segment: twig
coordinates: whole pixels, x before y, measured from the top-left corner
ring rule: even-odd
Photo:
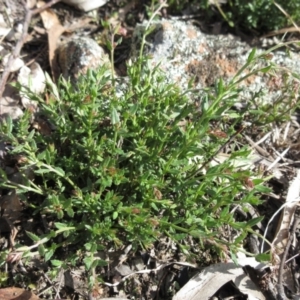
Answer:
[[[259,144],[269,137],[271,134],[271,132],[269,132],[266,136],[265,134],[264,140],[261,139],[260,141],[256,142],[252,141],[252,139],[246,135],[245,136],[246,139],[250,144],[253,149],[255,149],[262,155],[266,158],[270,157],[270,153],[266,151],[266,150],[259,146]]]
[[[263,253],[264,245],[264,241],[266,240],[266,236],[268,231],[268,229],[270,225],[274,219],[281,211],[283,209],[291,203],[294,202],[298,202],[300,201],[300,197],[297,197],[297,198],[291,201],[287,202],[286,202],[283,204],[281,206],[272,216],[268,222],[264,233],[261,247],[261,253]]]
[[[283,286],[283,274],[284,266],[286,263],[286,259],[290,246],[296,230],[300,221],[300,219],[299,217],[295,215],[295,217],[292,229],[291,230],[289,238],[286,245],[285,250],[282,257],[280,264],[278,276],[278,284],[277,286],[278,296],[277,298],[281,300],[282,299],[286,299]]]
[[[192,264],[184,262],[169,262],[171,263],[162,264],[156,268],[154,269],[149,269],[138,271],[133,272],[128,275],[124,276],[120,281],[112,284],[107,282],[104,282],[103,284],[110,287],[114,287],[119,285],[119,284],[123,282],[128,278],[136,274],[140,274],[151,273],[156,272],[166,267],[170,266],[174,264],[184,266],[190,267],[195,269],[199,269],[197,265]]]
[[[260,37],[261,38],[266,38],[277,35],[289,33],[294,32],[299,32],[299,29],[294,27],[286,27],[288,28],[283,28],[278,30],[272,31]]]
[[[8,61],[3,72],[0,82],[0,116],[1,114],[1,101],[2,97],[5,87],[7,81],[10,74],[10,70],[13,63],[16,58],[20,56],[20,52],[26,40],[27,35],[29,26],[31,20],[34,15],[38,14],[44,10],[61,1],[62,0],[52,0],[48,2],[48,3],[41,7],[33,10],[28,9],[24,3],[26,13],[24,22],[23,26],[23,30],[19,40],[18,41],[13,52],[10,56]]]
[[[161,287],[162,284],[164,279],[165,279],[169,272],[169,268],[167,267],[166,269],[168,270],[164,270],[164,272],[157,286],[156,294],[154,300],[158,300],[159,298],[160,291]]]
[[[293,18],[281,7],[283,6],[281,6],[275,1],[274,0],[274,5],[285,15],[294,26],[298,31],[299,32],[300,32],[300,28],[297,26],[296,22],[294,22]]]

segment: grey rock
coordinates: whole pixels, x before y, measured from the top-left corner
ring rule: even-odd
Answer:
[[[222,78],[227,84],[247,61],[248,56],[252,49],[247,43],[243,42],[237,37],[230,35],[210,35],[202,33],[200,29],[191,24],[176,20],[164,20],[153,22],[150,27],[151,33],[147,36],[144,53],[149,55],[151,58],[150,62],[153,67],[159,64],[161,69],[165,72],[167,82],[174,83],[185,91],[188,87],[190,79],[194,79],[193,88],[200,89],[214,85],[217,79]],[[261,92],[260,101],[273,101],[284,95],[284,89],[286,85],[286,70],[289,69],[295,72],[300,69],[300,63],[299,54],[290,52],[288,56],[284,50],[273,52],[272,58],[268,56],[268,60],[262,60],[258,61],[256,67],[262,67],[271,64],[275,64],[279,66],[277,74],[266,74],[260,73],[250,77],[238,86],[243,90],[239,95],[240,100],[245,101],[253,97],[256,93]],[[136,26],[133,36],[131,51],[132,58],[138,58],[142,37],[148,27],[146,22]],[[257,55],[263,53],[263,50],[257,50]],[[294,83],[293,78],[288,78],[293,85]],[[250,70],[241,73],[244,75]]]
[[[72,84],[76,85],[79,76],[86,73],[88,69],[96,69],[103,65],[107,65],[108,69],[110,66],[110,62],[108,56],[102,48],[92,39],[84,37],[78,38],[66,41],[59,46],[57,50],[57,62],[61,72],[62,76],[66,79],[70,79]]]
[[[126,276],[132,274],[130,273],[134,273],[133,272],[129,266],[125,264],[121,264],[117,266],[116,265],[115,270],[122,276]]]

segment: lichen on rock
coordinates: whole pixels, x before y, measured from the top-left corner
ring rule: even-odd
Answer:
[[[160,67],[165,73],[167,82],[175,84],[185,90],[192,79],[194,80],[193,88],[200,89],[213,86],[218,79],[221,78],[228,83],[237,73],[240,69],[247,61],[248,56],[252,49],[247,43],[241,41],[239,37],[228,34],[226,35],[211,35],[203,33],[200,29],[192,24],[177,20],[163,20],[153,22],[150,27],[150,34],[147,34],[144,54],[147,54],[151,59],[150,63],[154,66],[160,63]],[[295,72],[300,69],[300,63],[299,54],[290,52],[288,55],[281,49],[273,53],[272,57],[267,60],[258,60],[256,63],[256,68],[274,64],[279,67],[277,72],[272,74],[258,73],[248,78],[243,82],[239,84],[241,91],[238,97],[244,102],[258,95],[261,102],[271,102],[277,99],[283,95],[287,85],[286,76],[285,68]],[[146,31],[147,23],[145,22],[136,26],[133,36],[131,51],[132,57],[138,57],[141,44],[142,36]],[[245,75],[251,71],[247,68],[241,75]],[[290,78],[290,86],[294,85],[292,77]],[[263,53],[263,49],[258,49],[257,54]]]

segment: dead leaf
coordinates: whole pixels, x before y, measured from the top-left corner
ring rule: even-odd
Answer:
[[[13,251],[14,252],[10,252],[7,257],[6,260],[6,262],[13,263],[19,263],[22,258],[23,254],[23,252],[19,252]]]
[[[162,192],[161,194],[160,190],[158,190],[155,186],[153,189],[154,195],[156,199],[161,200],[162,198]]]
[[[69,33],[70,33],[79,29],[87,28],[92,29],[96,29],[98,28],[97,25],[92,25],[91,22],[94,22],[94,19],[88,16],[85,16],[75,21],[67,27],[66,32]]]
[[[297,208],[299,202],[300,188],[300,171],[298,168],[296,176],[290,185],[287,195],[285,204],[281,206],[269,221],[268,226],[273,220],[276,215],[281,211],[281,217],[277,227],[276,234],[274,239],[272,243],[272,254],[273,264],[279,265],[286,250],[286,247],[291,234],[290,231],[293,225],[294,221],[294,215]],[[289,278],[293,278],[292,271],[290,267],[286,267],[283,272],[283,277],[289,290],[295,293],[296,291],[295,284],[294,280]]]
[[[0,14],[0,43],[4,37],[5,39],[5,37],[11,30],[4,20],[3,14]]]
[[[299,201],[300,189],[300,170],[297,170],[296,178],[292,182],[289,188],[285,204],[282,213],[281,217],[281,221],[278,223],[277,232],[272,244],[274,247],[276,254],[281,258],[285,250],[289,237],[291,228],[293,224],[295,210],[296,210]]]
[[[6,288],[0,289],[0,299],[3,300],[40,300],[40,298],[35,295],[30,291],[25,290],[21,288],[13,287],[8,287],[10,288]]]
[[[60,22],[57,16],[53,10],[51,9],[46,9],[41,12],[41,15],[40,13],[43,23],[43,24],[46,30],[49,30],[55,26],[59,25],[61,26]],[[39,8],[44,6],[46,2],[42,1],[38,1],[37,3],[37,7]]]
[[[17,228],[15,227],[9,219],[4,217],[0,217],[0,234],[3,235],[3,233],[5,237],[8,238],[8,249],[13,249],[14,245],[14,241],[16,236],[18,232]],[[1,297],[0,299],[2,299]]]
[[[19,70],[20,68],[24,66],[24,61],[20,58],[15,58],[13,62],[10,67],[10,72],[15,72]],[[11,54],[8,54],[4,56],[2,60],[3,65],[6,66],[11,56]]]
[[[126,276],[133,273],[133,272],[129,266],[125,264],[121,264],[117,266],[116,265],[115,270],[122,276]]]
[[[44,26],[47,31],[48,35],[49,59],[49,62],[51,67],[53,78],[56,78],[57,74],[59,73],[58,68],[55,62],[55,54],[57,47],[57,43],[60,36],[66,29],[65,27],[61,25],[59,20],[57,16],[52,9],[48,9],[41,12],[41,16]],[[46,3],[42,1],[38,1],[37,6],[38,7],[42,7]]]
[[[260,292],[256,286],[244,272],[241,267],[249,264],[257,268],[260,264],[253,258],[240,258],[238,261],[240,266],[235,265],[233,262],[227,263],[223,263],[212,265],[206,268],[200,273],[196,275],[185,285],[181,289],[173,298],[173,300],[192,300],[201,299],[201,300],[210,299],[225,283],[232,281],[239,289],[242,293],[247,295],[249,299],[263,300],[265,299],[264,295]]]
[[[33,128],[34,128],[38,131],[43,135],[46,136],[50,136],[52,132],[52,128],[50,123],[42,119],[38,119],[37,121],[33,123]]]
[[[29,9],[33,9],[34,8],[36,4],[36,0],[27,0],[27,6]]]

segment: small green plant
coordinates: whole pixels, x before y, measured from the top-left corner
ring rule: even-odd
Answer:
[[[190,10],[194,13],[202,13],[204,17],[207,21],[211,19],[215,21],[216,15],[220,15],[231,27],[236,27],[248,31],[257,31],[261,34],[267,32],[283,28],[287,26],[292,26],[293,22],[298,23],[300,20],[300,2],[297,0],[291,0],[287,1],[281,0],[276,1],[272,0],[256,0],[252,1],[244,0],[230,0],[226,1],[214,0],[188,1],[167,0],[168,10],[174,14],[181,14],[183,10]],[[152,6],[159,1],[151,1],[151,6]],[[282,12],[279,7],[284,10]]]
[[[1,138],[12,146],[11,157],[17,157],[16,166],[23,175],[23,183],[13,183],[2,170],[0,184],[2,188],[13,188],[22,196],[28,212],[34,216],[42,214],[50,227],[48,232],[41,236],[37,232],[27,233],[35,245],[17,245],[16,250],[29,257],[34,247],[46,261],[50,259],[54,269],[82,263],[88,271],[106,264],[94,254],[112,245],[117,249],[131,242],[133,249],[147,249],[163,236],[168,236],[177,243],[181,250],[188,254],[192,251],[185,241],[189,237],[194,237],[203,248],[212,248],[222,255],[236,252],[251,229],[262,218],[258,218],[245,222],[237,222],[229,210],[235,204],[249,203],[255,205],[260,203],[258,194],[268,190],[263,185],[263,179],[253,178],[250,190],[246,183],[252,175],[250,171],[235,167],[235,161],[248,157],[249,149],[232,145],[231,155],[223,163],[212,164],[224,145],[241,131],[244,117],[250,111],[239,113],[231,109],[239,93],[238,84],[248,77],[259,72],[269,72],[273,65],[255,69],[255,53],[253,49],[247,63],[228,85],[220,79],[214,90],[192,91],[182,91],[174,85],[168,85],[159,68],[150,68],[147,59],[141,56],[137,63],[128,63],[128,83],[118,84],[118,77],[112,85],[111,71],[103,68],[96,71],[90,71],[80,79],[76,87],[62,79],[58,86],[49,85],[47,103],[35,95],[30,95],[40,104],[39,119],[45,121],[32,124],[32,116],[28,110],[16,123],[9,118],[3,122],[0,130]],[[225,225],[238,232],[236,240],[230,242],[222,236],[222,229]],[[62,247],[68,256],[63,260],[58,253]],[[196,100],[191,101],[191,93]],[[34,176],[28,176],[29,170]],[[246,69],[250,72],[244,75]]]
[[[292,25],[289,19],[279,9],[274,3],[275,2],[283,8],[285,12],[289,14],[292,20],[297,23],[300,19],[300,10],[299,12],[300,5],[299,1],[295,0],[284,1],[282,0],[275,1],[273,0],[257,0],[253,1],[241,0],[230,0],[224,10],[229,18],[235,25],[242,26],[248,29],[255,29],[261,32],[265,32],[274,30],[286,27]]]
[[[163,77],[157,69],[151,70],[145,63],[140,74],[136,65],[130,65],[128,69],[130,81],[123,91],[115,92],[115,87],[110,85],[110,72],[104,69],[89,72],[78,84],[76,89],[64,80],[59,86],[60,94],[54,97],[54,93],[47,104],[41,101],[41,113],[44,119],[55,127],[52,133],[46,134],[41,130],[32,129],[29,112],[16,124],[8,120],[1,128],[2,134],[13,147],[12,154],[18,154],[23,156],[21,170],[31,169],[35,173],[34,180],[24,178],[25,184],[17,186],[19,193],[26,193],[27,203],[31,208],[33,214],[45,214],[49,218],[60,222],[60,227],[73,228],[72,234],[65,233],[65,246],[77,243],[88,245],[89,251],[96,251],[108,242],[113,242],[116,247],[130,242],[136,247],[148,247],[161,236],[167,234],[179,243],[189,235],[199,237],[202,241],[213,239],[220,245],[224,242],[218,238],[218,230],[224,223],[243,230],[247,233],[248,224],[237,224],[228,212],[231,205],[236,201],[240,203],[247,202],[255,204],[260,203],[255,195],[261,188],[261,180],[256,180],[254,189],[246,194],[243,179],[250,176],[249,171],[236,171],[230,160],[210,168],[208,163],[213,155],[225,142],[224,138],[217,138],[209,134],[211,121],[230,117],[230,110],[236,95],[235,89],[228,90],[220,80],[215,94],[205,93],[198,103],[192,101],[173,85],[165,85]],[[239,116],[226,130],[229,135],[235,133],[237,124],[241,124],[242,116]],[[247,149],[242,149],[232,154],[232,158],[248,155]],[[199,166],[206,164],[206,173],[198,172]],[[5,180],[3,186],[14,186],[12,182]],[[229,248],[236,249],[240,243],[233,243]]]
[[[8,278],[8,274],[5,272],[0,272],[0,287],[5,286],[6,286]]]

